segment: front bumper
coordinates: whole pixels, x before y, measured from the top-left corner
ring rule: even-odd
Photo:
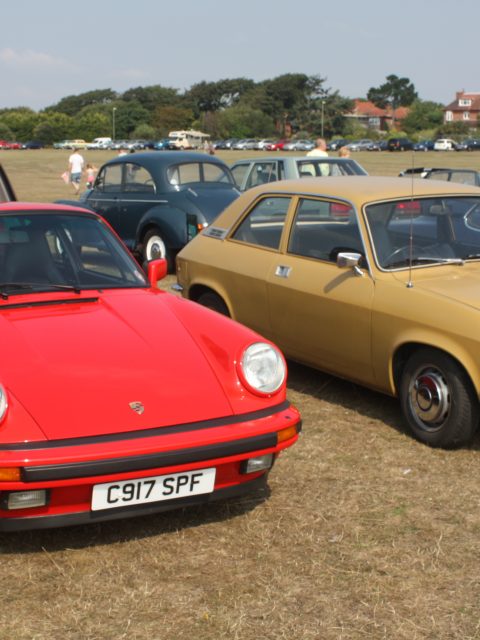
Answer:
[[[248,414],[186,425],[178,425],[128,434],[116,434],[60,441],[22,443],[0,446],[0,467],[18,467],[22,470],[20,482],[0,482],[0,531],[55,527],[129,517],[163,511],[242,494],[253,490],[266,481],[268,470],[247,474],[242,472],[244,460],[271,453],[274,458],[284,449],[295,443],[301,428],[301,421],[297,410],[285,402],[277,406]],[[93,487],[98,484],[158,476],[208,468],[216,468],[215,486],[212,493],[134,506],[125,506],[92,512],[91,505]],[[48,492],[48,505],[14,510],[5,508],[9,492],[41,490]],[[287,434],[287,439],[280,440],[280,433]]]

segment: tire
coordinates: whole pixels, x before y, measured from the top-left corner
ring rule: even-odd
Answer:
[[[168,267],[168,271],[171,272],[173,267],[173,262],[171,250],[166,245],[158,229],[155,228],[148,231],[144,237],[142,245],[142,254],[144,262],[147,263],[155,259],[162,258],[166,259]]]
[[[401,407],[411,433],[420,441],[433,447],[453,448],[466,444],[472,439],[478,427],[479,415],[478,399],[470,379],[462,367],[450,356],[434,349],[424,348],[413,354],[407,362],[402,373],[399,391]]]
[[[198,303],[225,316],[230,317],[230,314],[227,306],[221,297],[215,293],[211,292],[207,292],[202,294],[201,294],[197,300]]]

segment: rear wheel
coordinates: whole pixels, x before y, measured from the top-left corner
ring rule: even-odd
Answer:
[[[412,355],[407,362],[402,374],[399,392],[402,410],[412,433],[419,440],[433,447],[453,447],[465,444],[471,440],[478,426],[479,416],[478,400],[468,375],[458,363],[448,355],[433,349],[421,349]]]
[[[215,293],[211,292],[206,292],[201,294],[197,300],[198,303],[223,315],[229,317],[230,315],[229,311],[227,306],[221,297]]]

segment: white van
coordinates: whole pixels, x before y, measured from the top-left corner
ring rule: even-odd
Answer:
[[[94,139],[91,143],[88,143],[87,148],[88,149],[109,149],[113,143],[112,138],[108,137],[99,137]]]
[[[171,131],[168,136],[172,145],[179,149],[195,149],[202,148],[205,142],[210,136],[207,134],[193,130],[183,130],[181,131]]]

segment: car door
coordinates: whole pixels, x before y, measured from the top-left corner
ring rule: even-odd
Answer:
[[[105,217],[130,249],[134,248],[137,229],[139,222],[143,216],[157,201],[154,181],[149,171],[133,161],[107,165],[102,169],[88,198],[88,203],[96,212]]]
[[[290,357],[346,377],[356,379],[365,383],[373,382],[371,355],[371,319],[374,290],[374,283],[365,264],[361,270],[341,269],[336,264],[337,253],[348,251],[366,255],[354,211],[342,203],[314,198],[299,198],[286,250],[271,266],[267,290],[272,337]]]
[[[281,244],[291,200],[290,196],[265,196],[258,199],[249,212],[229,238],[228,249],[223,254],[221,248],[217,255],[219,262],[219,271],[222,275],[224,288],[228,291],[228,297],[235,319],[269,338],[272,333],[268,306],[267,289],[267,280],[273,264],[278,264],[280,257],[279,248]]]

